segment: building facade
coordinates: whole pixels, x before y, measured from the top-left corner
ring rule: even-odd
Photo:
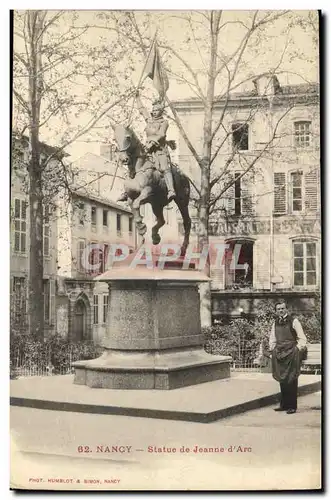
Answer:
[[[15,330],[29,332],[29,316],[28,312],[29,304],[28,282],[30,258],[30,251],[29,228],[31,223],[29,211],[28,194],[29,187],[27,171],[28,157],[28,140],[24,137],[18,140],[14,136],[12,150],[11,189],[11,229],[10,252],[10,291],[11,295],[10,312],[11,327]],[[43,249],[44,267],[44,322],[46,335],[54,334],[56,330],[56,286],[57,264],[56,256],[57,248],[57,227],[56,218],[53,211],[49,210],[49,207],[44,207]],[[53,153],[54,149],[42,142],[41,147],[41,157],[44,158],[48,155]],[[56,168],[57,160],[52,160],[49,168]]]
[[[108,284],[95,282],[93,278],[106,271],[110,245],[115,244],[126,244],[132,252],[137,247],[137,236],[131,212],[127,209],[105,198],[76,189],[70,206],[58,207],[58,240],[57,261],[58,265],[57,282],[58,286],[57,309],[57,332],[73,341],[92,340],[96,343],[101,344],[108,320]]]
[[[287,297],[295,310],[300,310],[313,306],[315,294],[320,290],[321,243],[320,210],[320,140],[319,85],[294,85],[280,86],[279,81],[274,78],[255,80],[252,92],[231,95],[228,103],[221,101],[215,103],[215,122],[226,105],[222,129],[215,141],[222,146],[212,166],[212,177],[220,176],[220,182],[213,187],[212,196],[217,200],[210,215],[210,244],[222,243],[226,246],[224,257],[220,265],[212,266],[211,272],[213,295],[213,319],[240,314],[254,314],[261,300],[268,298],[276,299],[280,295]],[[203,106],[195,99],[176,102],[176,107],[189,137],[198,150],[202,144],[201,125],[203,118]],[[184,141],[180,139],[179,161],[195,181],[199,182],[199,168],[190,154]],[[193,223],[193,234],[197,234],[199,222],[196,217]],[[224,192],[217,201],[218,194]]]
[[[114,173],[115,164],[93,155],[85,158],[77,168],[73,168],[72,195],[69,203],[60,191],[55,199],[51,211],[48,206],[44,208],[43,248],[44,266],[44,301],[45,337],[55,334],[59,334],[73,341],[90,340],[100,344],[108,319],[108,285],[95,282],[93,278],[106,270],[108,250],[111,244],[117,243],[126,244],[132,252],[140,241],[136,233],[131,211],[127,207],[118,204],[105,196],[109,191],[109,185],[115,186],[114,198],[123,190],[123,177]],[[15,331],[29,333],[29,298],[28,287],[30,250],[29,231],[31,223],[29,216],[29,188],[27,171],[28,157],[28,140],[14,141],[12,155],[11,190],[11,222],[10,275],[11,297],[11,328]],[[102,187],[100,166],[106,167],[107,179]],[[45,144],[41,144],[45,156],[55,150]],[[49,168],[56,168],[56,159]],[[85,167],[93,164],[95,171]],[[87,262],[84,266],[83,253]],[[88,264],[93,266],[94,270],[89,269]]]

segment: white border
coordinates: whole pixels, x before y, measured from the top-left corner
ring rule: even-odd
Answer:
[[[9,491],[9,438],[9,426],[8,413],[4,410],[8,404],[9,392],[8,376],[9,368],[8,358],[9,304],[9,184],[9,111],[9,9],[25,9],[30,8],[47,9],[82,9],[91,10],[91,3],[80,0],[63,1],[57,2],[34,1],[33,5],[21,0],[17,0],[14,6],[9,2],[3,1],[0,8],[1,30],[1,68],[2,68],[0,97],[2,102],[0,107],[2,115],[1,142],[1,158],[2,156],[0,192],[1,211],[0,209],[2,239],[1,260],[1,289],[0,316],[2,320],[1,328],[2,336],[0,368],[2,377],[1,389],[4,400],[1,425],[1,449],[4,457],[1,463],[1,498],[11,498],[13,493]],[[256,1],[249,4],[241,0],[232,0],[231,5],[227,2],[205,1],[168,1],[160,4],[153,1],[142,1],[138,3],[134,0],[122,2],[114,1],[99,0],[93,3],[93,10],[100,9],[133,9],[146,10],[150,9],[167,10],[186,10],[220,8],[235,10],[259,9],[274,9],[313,10],[319,7],[327,17],[330,11],[328,8],[329,2],[323,1],[317,6],[310,2],[303,0],[292,2],[281,0],[266,3],[261,1]],[[326,231],[327,222],[330,218],[330,196],[326,195],[324,199],[324,236],[325,242],[324,267],[326,287],[324,291],[324,310],[326,314],[330,309],[331,294],[329,289],[331,281],[331,268],[328,264],[327,250],[331,247],[331,231]],[[326,126],[327,131],[325,138],[324,178],[327,188],[325,194],[329,194],[331,190],[330,179],[331,174],[328,154],[330,149],[331,139],[330,127]],[[329,63],[331,50],[330,45],[330,39],[327,35],[330,20],[326,19],[325,38],[326,63]],[[326,98],[325,121],[327,125],[330,114],[330,99]],[[329,335],[329,317],[326,317],[326,323],[324,327],[325,336]],[[329,346],[325,360],[328,365],[331,349]],[[325,95],[329,90],[329,82],[326,80]],[[324,69],[326,79],[329,67]],[[328,408],[326,403],[325,415],[329,414]],[[325,451],[330,450],[327,442]],[[326,464],[324,463],[326,477]]]

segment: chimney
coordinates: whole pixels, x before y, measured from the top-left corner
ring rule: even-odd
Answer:
[[[100,144],[100,156],[107,159],[107,160],[111,161],[113,160],[113,156],[114,150],[112,144]]]
[[[268,74],[256,78],[253,81],[256,91],[259,96],[268,96],[277,94],[282,93],[282,89],[280,85],[279,81],[276,75]]]

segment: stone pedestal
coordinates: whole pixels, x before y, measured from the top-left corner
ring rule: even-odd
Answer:
[[[148,269],[144,266],[133,269],[126,267],[113,268],[95,279],[108,282],[110,290],[108,332],[103,344],[105,351],[101,357],[93,360],[75,362],[75,383],[97,388],[122,389],[172,389],[230,377],[230,357],[209,355],[203,350],[204,339],[200,324],[200,300],[197,286],[207,279],[201,272],[191,269],[185,270],[174,268],[173,264],[162,270],[155,267]]]

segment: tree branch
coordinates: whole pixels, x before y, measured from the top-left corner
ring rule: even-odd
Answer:
[[[226,185],[214,199],[211,205],[214,205],[231,186],[234,185],[235,181],[238,181],[252,169],[256,163],[270,146],[275,139],[277,130],[281,122],[290,111],[293,107],[289,107],[277,121],[271,139],[266,143],[264,147],[254,159],[244,172],[242,172],[234,181],[234,179]]]
[[[28,104],[15,89],[13,89],[13,93],[19,102],[26,111],[30,117],[31,112],[29,107]]]
[[[129,98],[136,93],[136,89],[135,89],[125,96],[123,96],[114,102],[110,105],[104,110],[95,118],[89,120],[87,124],[69,140],[67,141],[47,158],[46,163],[47,163],[52,159],[57,156],[67,147],[90,130],[103,116],[122,101]]]
[[[197,75],[196,74],[191,67],[184,58],[181,57],[173,47],[166,45],[162,44],[158,44],[159,47],[167,50],[171,52],[186,68],[191,75],[195,83],[196,88],[198,89],[199,95],[202,101],[205,103],[205,98],[202,90],[198,81]]]
[[[43,29],[42,29],[38,38],[38,39],[46,32],[49,27],[50,26],[56,22],[65,12],[66,11],[60,11],[54,15],[46,24],[45,22]]]

